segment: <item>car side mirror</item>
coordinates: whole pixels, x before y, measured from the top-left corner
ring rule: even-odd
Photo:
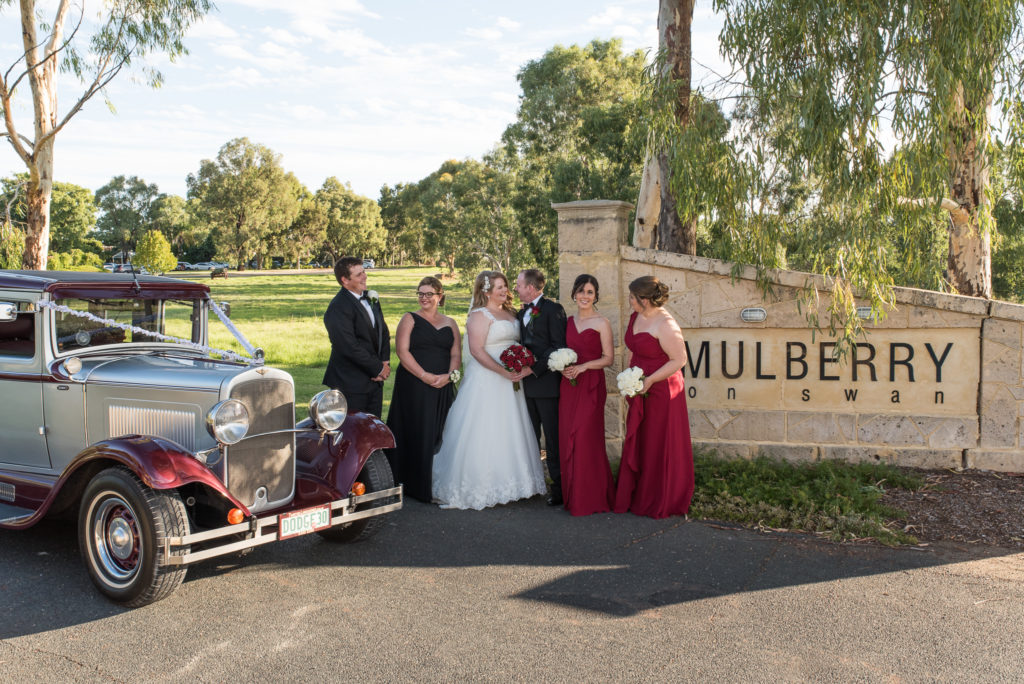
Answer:
[[[6,302],[0,302],[0,322],[9,322],[17,319],[18,309],[17,304]]]

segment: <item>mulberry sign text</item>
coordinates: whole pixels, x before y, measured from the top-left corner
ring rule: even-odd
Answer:
[[[968,415],[977,413],[979,337],[978,329],[873,329],[842,359],[836,359],[836,341],[798,329],[764,329],[706,328],[685,331],[688,359],[685,371],[689,405],[696,408],[828,411],[863,413],[911,413],[921,415]]]

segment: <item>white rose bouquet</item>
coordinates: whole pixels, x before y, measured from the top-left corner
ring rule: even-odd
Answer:
[[[641,393],[645,377],[642,370],[638,367],[630,367],[620,372],[616,377],[616,381],[620,394],[627,397],[634,397]]]
[[[561,372],[566,368],[575,364],[578,360],[577,353],[573,350],[569,348],[561,348],[552,352],[549,356],[547,365],[550,370],[557,372]],[[570,379],[571,385],[576,386],[577,382],[575,378]]]
[[[462,374],[460,369],[456,368],[449,373],[450,383],[457,384],[461,380]]]

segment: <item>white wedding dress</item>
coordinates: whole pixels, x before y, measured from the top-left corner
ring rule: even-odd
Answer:
[[[514,391],[512,382],[480,364],[470,353],[466,334],[463,345],[464,376],[444,427],[441,449],[434,456],[432,475],[432,495],[445,508],[480,509],[544,493],[546,486],[537,441],[531,425],[522,390]],[[470,317],[478,311],[491,320],[485,343],[485,351],[497,362],[502,351],[519,340],[519,322],[499,320],[484,308],[471,310]]]

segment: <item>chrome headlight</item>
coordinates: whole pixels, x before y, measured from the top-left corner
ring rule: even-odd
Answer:
[[[314,396],[309,403],[309,414],[314,423],[323,430],[332,431],[338,429],[343,423],[347,415],[347,401],[341,392],[333,389],[322,391]]]
[[[250,417],[243,403],[235,399],[228,399],[218,403],[210,409],[206,416],[207,431],[220,443],[230,445],[236,443],[245,437],[250,425]]]

